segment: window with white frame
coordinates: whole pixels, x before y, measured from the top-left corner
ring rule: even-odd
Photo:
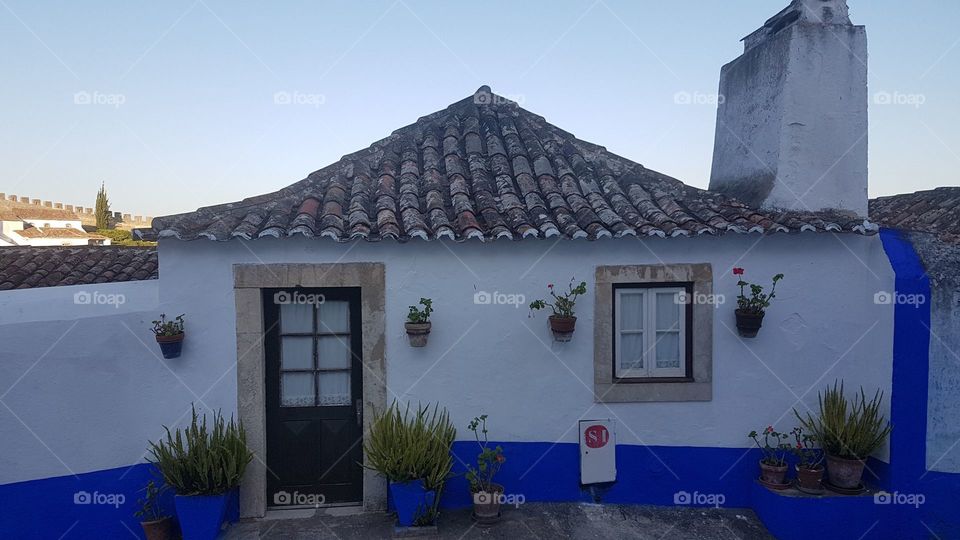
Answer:
[[[614,373],[616,379],[676,379],[689,377],[689,349],[687,328],[690,305],[686,300],[690,293],[687,284],[665,284],[661,286],[636,286],[625,284],[614,286]]]

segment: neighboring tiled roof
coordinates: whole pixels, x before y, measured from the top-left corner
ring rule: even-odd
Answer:
[[[367,149],[345,156],[339,161],[280,191],[189,213],[156,218],[151,229],[137,231],[145,238],[167,237],[223,240],[302,235],[328,237],[338,241],[422,238],[485,239],[540,237],[595,238],[627,236],[686,236],[703,234],[826,231],[875,232],[871,225],[848,216],[804,213],[786,214],[756,210],[723,195],[694,188],[579,139],[483,87],[474,95],[397,131]]]
[[[98,239],[106,239],[106,237],[96,234],[89,233],[83,230],[72,228],[40,227],[29,227],[22,230],[12,231],[24,238],[75,238]]]
[[[65,285],[89,284],[154,279],[158,278],[158,262],[156,249],[141,247],[36,247],[19,246],[15,247],[0,247],[0,290],[19,289]]]
[[[75,213],[67,210],[41,207],[26,206],[20,207],[0,208],[0,220],[8,221],[25,220],[39,220],[78,221],[82,218]]]
[[[877,198],[870,201],[869,209],[870,219],[885,227],[936,234],[947,241],[960,242],[960,187],[943,187],[932,190]]]

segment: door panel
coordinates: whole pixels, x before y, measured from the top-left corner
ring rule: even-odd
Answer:
[[[302,289],[272,289],[263,291],[266,330],[267,463],[268,467],[267,500],[269,505],[308,504],[321,500],[329,503],[362,502],[362,420],[356,407],[362,402],[362,381],[360,288]]]

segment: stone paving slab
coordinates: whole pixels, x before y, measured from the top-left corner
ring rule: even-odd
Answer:
[[[519,508],[504,509],[501,522],[487,529],[475,525],[471,518],[469,509],[446,511],[440,517],[437,534],[419,537],[463,540],[478,539],[500,539],[507,540],[564,538],[581,539],[635,539],[639,540],[686,539],[773,539],[750,509],[729,509],[674,508],[626,505],[602,505],[567,503],[528,503]],[[319,539],[354,540],[384,538],[394,538],[393,515],[381,513],[359,513],[355,515],[327,515],[322,511],[311,517],[286,519],[267,519],[236,524],[225,533],[221,540],[280,540]]]

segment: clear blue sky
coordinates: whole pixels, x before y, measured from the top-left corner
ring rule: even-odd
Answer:
[[[602,0],[449,2],[414,0],[354,2],[242,2],[221,0],[93,1],[0,0],[0,191],[90,206],[101,180],[106,182],[114,210],[153,215],[176,213],[279,189],[423,116],[469,95],[484,83],[581,138],[696,186],[707,187],[715,125],[715,104],[675,105],[677,92],[706,96],[716,92],[720,67],[741,53],[740,39],[787,4],[787,0],[688,0],[683,2]],[[870,105],[871,197],[957,184],[960,167],[960,31],[960,2],[953,0],[849,0],[853,22],[867,26],[870,43],[871,94],[884,91],[922,105]],[[286,92],[296,104],[275,104],[276,92]],[[75,104],[76,93],[86,92],[92,104]]]

